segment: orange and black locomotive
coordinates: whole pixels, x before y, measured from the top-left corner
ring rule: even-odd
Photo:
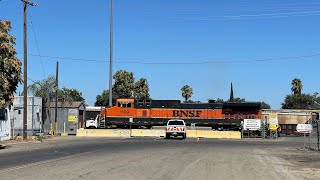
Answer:
[[[208,103],[181,103],[180,100],[145,100],[123,99],[117,99],[113,107],[103,108],[101,111],[101,121],[107,126],[112,126],[122,127],[130,125],[134,127],[143,126],[148,127],[165,125],[169,119],[183,119],[187,125],[194,123],[198,126],[208,126],[218,130],[218,128],[225,129],[239,129],[242,119],[259,119],[261,115],[261,102],[230,102],[218,103],[211,99]]]

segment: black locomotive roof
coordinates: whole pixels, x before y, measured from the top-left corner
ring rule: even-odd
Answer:
[[[181,101],[179,100],[157,100],[143,101],[135,100],[135,107],[138,108],[168,108],[187,109],[221,109],[222,107],[222,103],[181,103]]]
[[[167,108],[188,109],[260,109],[261,107],[261,103],[259,102],[234,102],[214,103],[216,102],[208,103],[183,103],[182,104],[180,100],[155,100],[143,101],[135,100],[135,107],[138,108]]]
[[[181,109],[220,109],[222,108],[222,104],[220,103],[181,103],[180,106]]]
[[[241,109],[245,108],[254,109],[261,109],[261,103],[259,102],[224,102],[223,105],[223,109]]]

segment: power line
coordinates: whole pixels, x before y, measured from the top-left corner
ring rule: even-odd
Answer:
[[[186,65],[207,64],[224,64],[241,63],[262,62],[272,61],[287,60],[294,60],[306,58],[316,57],[320,56],[320,52],[315,54],[307,55],[296,56],[282,57],[271,58],[259,59],[243,60],[223,61],[225,60],[213,61],[204,61],[184,62],[162,62],[164,61],[159,62],[153,61],[155,62],[147,62],[142,59],[131,58],[138,60],[139,61],[113,61],[114,63],[125,64],[139,64],[160,65]],[[42,56],[40,57],[51,59],[59,59],[63,60],[80,61],[86,62],[101,63],[109,63],[110,61],[101,60],[95,59],[90,59],[72,58],[53,56]],[[30,56],[38,56],[40,55],[31,54],[27,54]],[[130,59],[130,58],[126,58],[126,59]],[[22,53],[17,53],[20,54]]]
[[[303,11],[301,10],[308,11],[314,11],[319,10],[320,7],[298,7],[294,8],[273,8],[267,9],[269,8],[259,9],[241,9],[237,8],[223,9],[217,9],[205,8],[201,8],[195,9],[197,8],[193,8],[187,9],[189,8],[181,9],[165,9],[161,10],[160,8],[160,11],[167,12],[176,12],[174,13],[181,12],[183,13],[188,12],[199,12],[203,13],[212,12],[236,12],[234,11],[241,12],[268,12],[266,11],[273,12],[277,12],[299,11]],[[143,10],[150,11],[154,11],[154,9],[145,9]]]
[[[284,17],[297,16],[316,15],[320,15],[320,10],[316,10],[318,11],[310,11],[292,12],[274,13],[256,14],[244,14],[228,16],[202,16],[195,17],[197,16],[189,17],[172,17],[172,19],[181,20],[222,20],[242,19],[261,18],[269,18]]]
[[[39,55],[33,54],[29,54],[27,55],[37,57],[41,56],[42,58],[55,59],[68,60],[77,61],[92,62],[101,62],[106,63],[111,61],[102,60],[92,59],[90,59],[77,58],[61,57],[55,56]],[[23,54],[21,53],[16,53],[19,54]]]
[[[46,75],[42,59],[40,52],[39,46],[38,43],[36,34],[34,28],[32,19],[30,14],[29,12],[29,16],[32,29],[34,36],[34,37],[36,44],[37,49],[41,64],[43,72],[44,77],[45,79]]]
[[[35,83],[37,82],[33,80],[28,77],[26,78],[34,83]]]

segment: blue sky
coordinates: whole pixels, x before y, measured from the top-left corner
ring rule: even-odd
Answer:
[[[226,0],[222,1],[200,0],[114,0],[114,72],[121,69],[134,72],[136,80],[142,77],[147,78],[150,88],[150,94],[153,99],[182,99],[180,89],[183,85],[188,84],[193,88],[193,95],[191,99],[205,102],[209,99],[223,98],[228,99],[230,91],[230,83],[233,83],[235,96],[243,98],[249,101],[266,101],[275,109],[280,108],[285,95],[290,94],[291,80],[296,77],[301,79],[304,85],[303,92],[308,93],[319,92],[320,84],[317,80],[319,70],[320,46],[320,5],[320,1],[277,0],[261,1],[251,0]],[[103,0],[88,1],[82,0],[37,0],[38,7],[28,7],[28,54],[28,72],[29,78],[34,80],[43,79],[49,75],[54,75],[56,60],[60,65],[60,87],[76,88],[82,92],[88,104],[93,105],[95,97],[108,87],[109,35],[109,0]],[[22,61],[23,43],[23,27],[22,4],[20,0],[0,0],[0,19],[7,19],[11,21],[13,28],[11,32],[17,39],[16,49],[19,57]],[[86,61],[78,59],[93,60],[95,61]],[[23,91],[21,85],[18,91]],[[45,57],[34,56],[39,54]],[[79,60],[63,59],[71,58]]]

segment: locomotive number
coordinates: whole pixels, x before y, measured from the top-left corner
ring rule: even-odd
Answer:
[[[120,110],[120,113],[125,114],[129,114],[129,110]]]

